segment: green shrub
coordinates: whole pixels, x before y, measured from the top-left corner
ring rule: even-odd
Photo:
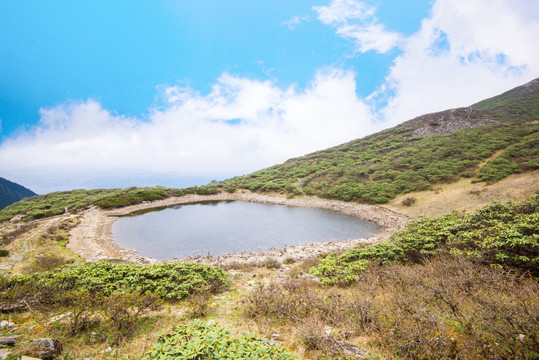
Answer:
[[[125,189],[106,189],[84,190],[77,190],[62,192],[56,192],[27,198],[0,210],[0,221],[5,221],[10,219],[17,215],[24,215],[23,220],[27,221],[37,219],[64,214],[66,210],[69,212],[74,212],[97,205],[103,208],[114,208],[137,204],[146,201],[151,201],[164,199],[171,196],[177,196],[183,194],[183,190],[169,189],[161,187],[149,188],[137,188],[133,187]]]
[[[238,336],[231,336],[230,331],[216,324],[207,324],[199,320],[195,320],[187,324],[182,325],[174,329],[171,333],[161,336],[153,347],[147,354],[145,359],[172,359],[185,360],[194,359],[201,360],[220,359],[224,360],[241,359],[250,359],[254,360],[263,359],[274,359],[276,360],[293,359],[297,358],[280,346],[268,345],[261,339],[253,335],[246,334]]]
[[[220,192],[217,186],[213,185],[205,185],[207,186],[202,186],[197,189],[196,193],[199,195],[212,195],[216,194]]]
[[[68,335],[76,335],[93,327],[94,331],[96,326],[103,329],[99,332],[103,335],[109,333],[110,338],[114,342],[121,338],[131,335],[136,332],[136,325],[140,318],[150,311],[160,310],[163,301],[151,294],[141,294],[137,292],[115,292],[110,294],[97,296],[85,289],[73,289],[68,291],[57,293],[52,300],[52,308],[60,310],[63,313],[69,312],[71,316],[67,317]]]
[[[79,265],[66,265],[54,270],[25,276],[15,276],[8,278],[7,287],[24,286],[30,287],[30,292],[36,292],[40,296],[47,296],[47,291],[56,292],[54,291],[86,290],[92,293],[111,294],[117,291],[136,291],[142,294],[153,294],[163,299],[181,299],[192,293],[200,287],[209,287],[214,290],[219,290],[229,285],[229,281],[221,268],[200,264],[189,263],[171,262],[148,265],[137,265],[112,263],[103,261],[102,262]]]
[[[539,276],[539,195],[534,195],[529,199],[520,203],[509,202],[505,203],[497,202],[485,206],[473,213],[466,215],[455,213],[435,218],[425,217],[409,224],[406,229],[393,235],[392,241],[348,250],[339,257],[331,255],[321,261],[319,265],[310,269],[311,274],[320,277],[324,283],[341,284],[356,280],[360,271],[365,269],[367,262],[376,261],[385,264],[393,262],[410,263],[417,263],[439,254],[450,255],[462,255],[481,263],[501,267],[506,267],[524,272],[529,271],[535,276]]]
[[[304,192],[309,195],[316,195],[346,201],[358,201],[374,203],[386,203],[397,195],[427,189],[435,183],[456,181],[459,177],[473,177],[480,162],[491,156],[498,150],[505,149],[502,155],[506,162],[485,165],[483,175],[491,181],[519,171],[527,171],[537,167],[536,161],[539,156],[539,125],[531,123],[517,125],[503,124],[464,129],[451,134],[430,136],[423,138],[415,138],[411,136],[414,129],[404,124],[382,132],[338,146],[301,157],[243,176],[233,178],[224,182],[222,186],[247,189],[252,191],[271,192],[275,191],[292,195],[299,180]]]
[[[9,252],[8,250],[0,249],[0,257],[5,257],[9,256]]]
[[[519,167],[515,164],[504,158],[497,158],[491,161],[490,161],[482,167],[479,173],[480,180],[487,181],[500,180],[518,171]]]

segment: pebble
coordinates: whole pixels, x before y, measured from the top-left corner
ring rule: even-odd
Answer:
[[[10,328],[14,326],[15,326],[15,324],[11,322],[7,321],[1,321],[0,324],[0,328]]]
[[[68,317],[71,316],[72,313],[70,312],[66,312],[68,313],[61,314],[50,318],[47,324],[51,324],[55,322]]]
[[[185,314],[187,310],[184,308],[179,309],[176,313],[179,317],[180,316],[186,315]]]

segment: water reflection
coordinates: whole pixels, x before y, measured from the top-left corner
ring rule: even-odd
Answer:
[[[116,242],[123,247],[137,250],[144,256],[148,256],[161,260],[208,254],[217,255],[247,251],[258,251],[316,242],[366,238],[380,230],[377,224],[356,217],[342,214],[331,210],[293,207],[236,201],[218,201],[176,206],[168,208],[147,210],[118,219],[112,229]]]

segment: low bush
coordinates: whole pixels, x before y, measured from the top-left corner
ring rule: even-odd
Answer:
[[[66,260],[65,258],[57,256],[53,256],[43,255],[44,256],[35,257],[33,261],[29,265],[23,269],[23,274],[33,274],[33,273],[49,271],[64,265],[68,264],[73,263],[73,260]]]
[[[290,279],[283,283],[260,286],[244,298],[242,308],[244,317],[261,327],[286,325],[296,329],[298,338],[305,346],[310,358],[344,359],[357,357],[349,354],[357,350],[353,345],[369,350],[380,358],[399,359],[534,359],[539,355],[539,285],[534,277],[483,265],[463,256],[429,258],[418,264],[403,264],[396,262],[384,265],[370,263],[362,272],[358,280],[345,287],[329,287],[304,279]]]
[[[207,186],[202,186],[197,189],[196,193],[199,195],[212,195],[217,194],[220,192],[219,188],[215,185],[205,185]]]
[[[407,197],[401,201],[401,204],[404,206],[409,207],[416,203],[417,199],[414,197],[409,196]]]
[[[0,211],[0,221],[4,221],[9,220],[17,215],[23,215],[23,220],[28,221],[41,218],[64,214],[66,210],[69,212],[76,212],[96,205],[105,208],[114,208],[137,204],[146,201],[151,201],[164,199],[173,196],[180,196],[184,194],[183,190],[160,187],[148,188],[139,188],[133,187],[124,189],[106,189],[84,190],[75,190],[63,192],[57,192],[26,198],[5,208]]]
[[[145,359],[172,359],[185,360],[194,359],[201,360],[220,359],[224,360],[241,359],[250,359],[254,360],[263,359],[273,359],[277,360],[292,359],[296,359],[296,357],[288,352],[283,347],[272,345],[268,345],[264,340],[253,335],[246,334],[238,336],[231,335],[230,331],[217,324],[210,324],[195,320],[187,324],[178,327],[174,329],[168,334],[159,337],[158,341],[147,354]]]
[[[374,322],[375,343],[392,357],[404,359],[534,359],[539,356],[539,286],[537,281],[532,278],[477,264],[464,257],[445,259],[441,257],[427,261],[423,264],[409,265],[392,264],[388,266],[374,267],[365,276],[365,282],[361,282],[358,288],[362,289],[367,281],[375,283],[374,301],[369,312]]]
[[[132,265],[102,261],[102,262],[79,265],[66,265],[54,270],[25,276],[14,276],[7,278],[4,286],[8,288],[24,286],[29,288],[30,295],[45,298],[56,292],[70,291],[76,289],[89,291],[90,293],[111,294],[118,291],[135,291],[144,294],[153,294],[162,299],[182,299],[200,287],[209,287],[215,291],[223,288],[229,285],[229,281],[221,268],[200,264],[172,262],[147,265]]]
[[[520,203],[511,202],[503,203],[495,202],[484,207],[471,214],[463,215],[456,213],[435,218],[426,217],[409,224],[405,230],[394,234],[392,241],[365,247],[360,247],[347,251],[340,256],[331,255],[322,260],[319,265],[310,269],[310,273],[320,278],[324,283],[347,284],[359,279],[359,274],[371,260],[385,264],[393,262],[416,263],[437,255],[462,255],[483,264],[515,269],[521,272],[529,271],[535,276],[539,276],[539,195],[534,195],[529,199]]]
[[[116,292],[106,295],[97,296],[84,289],[76,289],[58,293],[47,307],[47,311],[55,310],[70,316],[66,317],[68,334],[72,336],[79,334],[89,329],[96,331],[98,327],[102,335],[107,334],[112,344],[122,338],[135,334],[137,322],[150,311],[159,310],[163,301],[150,294],[141,294],[137,292]]]

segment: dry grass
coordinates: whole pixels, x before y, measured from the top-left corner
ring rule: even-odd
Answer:
[[[21,274],[36,271],[43,271],[53,267],[55,263],[83,262],[84,260],[66,248],[69,230],[78,224],[78,218],[72,217],[58,217],[45,220],[39,220],[30,222],[24,227],[28,230],[19,235],[9,244],[5,248],[11,255],[7,258],[0,258],[1,265],[10,264],[14,266],[6,273],[15,274]],[[15,257],[18,261],[11,261],[10,257]]]
[[[534,359],[539,353],[539,285],[534,279],[475,264],[463,258],[437,258],[418,265],[371,266],[364,274],[361,281],[350,288],[326,287],[303,278],[292,278],[280,283],[262,284],[243,297],[241,309],[245,321],[251,321],[263,335],[278,331],[293,335],[292,344],[297,344],[306,350],[305,358],[354,358],[354,345],[385,358],[414,359],[496,359],[500,358],[523,359]]]
[[[437,185],[435,191],[431,190],[416,192],[397,196],[387,204],[382,206],[394,211],[414,218],[418,218],[424,216],[439,216],[449,213],[454,210],[470,212],[493,201],[506,201],[510,200],[521,201],[539,191],[539,171],[534,171],[521,174],[514,174],[498,182],[491,184],[483,183],[474,183],[469,179],[461,179],[453,183]],[[416,202],[410,206],[406,206],[403,202],[408,197],[416,198]]]
[[[536,280],[475,264],[463,258],[436,258],[419,265],[371,265],[362,275],[361,280],[351,287],[328,287],[299,274],[311,264],[294,263],[290,268],[273,269],[257,268],[244,272],[235,271],[232,277],[234,284],[227,292],[203,299],[195,297],[175,303],[167,303],[161,311],[151,313],[137,325],[136,333],[112,345],[105,333],[88,329],[73,338],[65,330],[70,320],[64,320],[59,324],[45,325],[47,316],[25,313],[9,318],[19,326],[18,332],[30,337],[56,337],[63,342],[65,350],[61,358],[128,359],[141,359],[159,335],[170,330],[173,326],[190,321],[192,316],[199,316],[205,321],[212,319],[229,328],[236,334],[255,331],[261,336],[275,338],[297,354],[299,359],[357,359],[361,358],[404,359],[533,359],[539,352],[539,286]],[[199,301],[204,303],[202,310],[193,305]],[[104,352],[110,345],[113,351]],[[31,325],[40,325],[30,331]]]

